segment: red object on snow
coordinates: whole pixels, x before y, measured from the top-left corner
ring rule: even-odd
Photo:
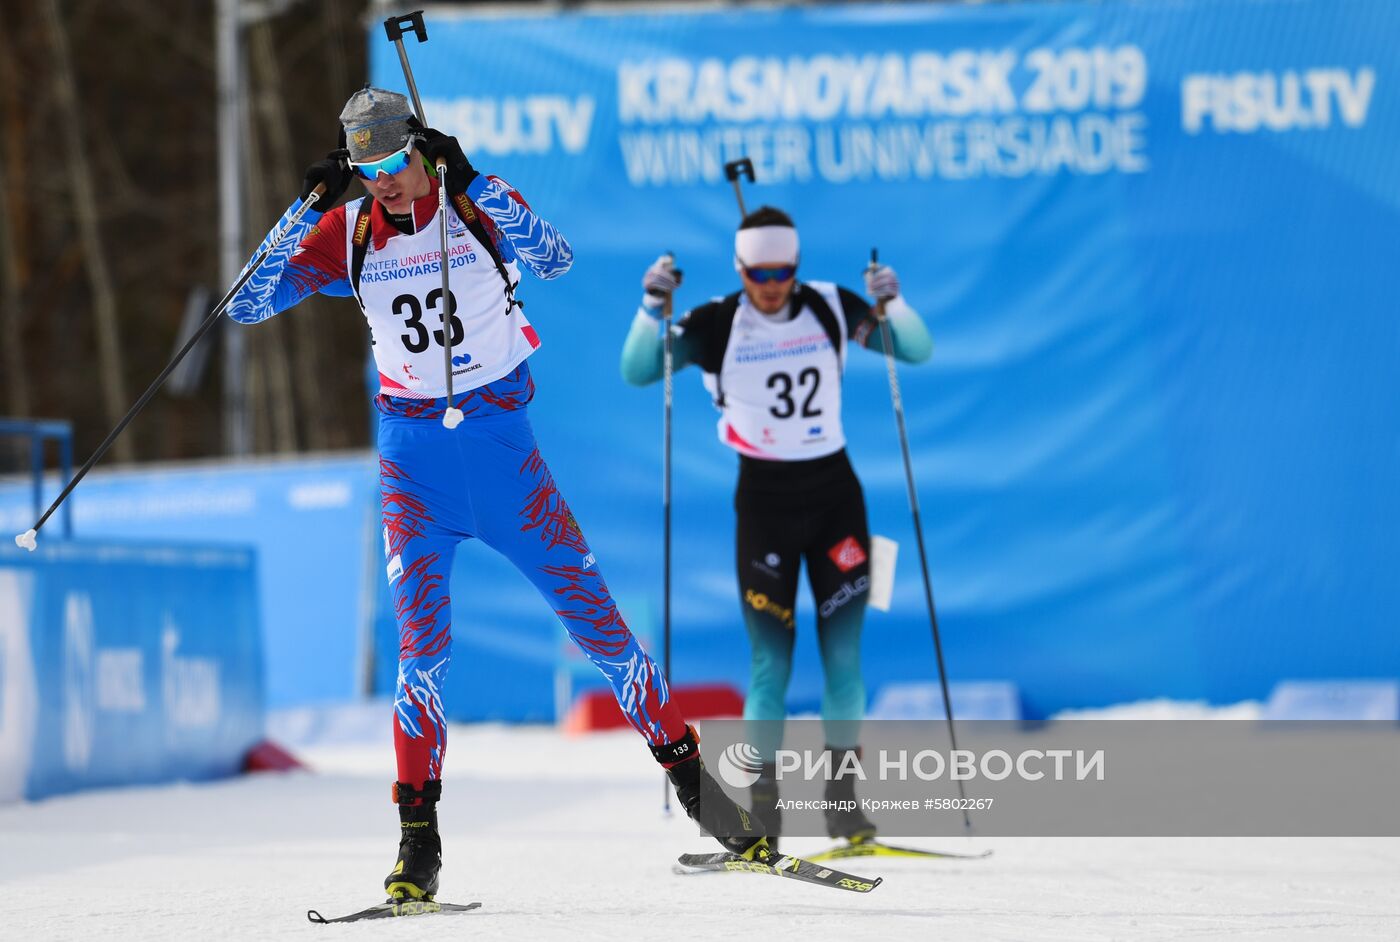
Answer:
[[[743,697],[737,689],[727,684],[698,684],[670,687],[671,694],[683,716],[689,721],[708,718],[740,717],[743,710]],[[628,723],[611,691],[605,689],[583,693],[576,698],[563,725],[565,732],[573,734],[626,727]]]
[[[251,748],[244,757],[243,770],[246,773],[252,772],[304,770],[308,767],[289,751],[271,740],[263,740]]]

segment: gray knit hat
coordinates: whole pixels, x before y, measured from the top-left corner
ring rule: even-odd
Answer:
[[[351,97],[340,114],[340,122],[345,130],[350,160],[359,161],[373,155],[390,153],[403,147],[412,132],[406,120],[414,115],[409,102],[405,95],[367,85]]]

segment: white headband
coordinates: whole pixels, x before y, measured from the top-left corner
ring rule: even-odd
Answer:
[[[777,264],[797,264],[799,257],[799,243],[796,229],[790,226],[775,225],[741,229],[737,231],[735,239],[736,270],[745,266],[752,267]]]

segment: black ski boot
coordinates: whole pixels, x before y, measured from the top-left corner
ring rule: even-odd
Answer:
[[[401,835],[397,862],[383,883],[391,899],[430,899],[438,892],[441,863],[441,843],[435,806],[441,797],[441,780],[428,780],[420,791],[407,783],[395,782],[393,795],[399,808]]]
[[[768,846],[761,822],[747,810],[730,799],[706,769],[698,748],[698,737],[692,727],[687,726],[686,735],[676,742],[651,747],[654,757],[665,768],[685,812],[705,833],[716,838],[725,850],[752,860],[764,861],[775,855]]]
[[[854,749],[827,746],[827,752],[831,757],[832,779],[827,782],[824,796],[828,805],[824,811],[828,833],[833,839],[843,839],[853,844],[858,844],[874,838],[877,828],[861,810],[855,792],[856,775],[852,773],[840,778],[836,777],[844,762],[849,763],[847,756],[853,754],[854,760],[858,763],[861,753],[859,746]]]
[[[767,838],[769,849],[776,854],[778,850],[778,838],[781,833],[782,810],[778,805],[779,797],[779,787],[776,778],[776,764],[767,763],[762,766],[759,778],[750,789],[751,802],[750,807],[752,812],[758,819]]]

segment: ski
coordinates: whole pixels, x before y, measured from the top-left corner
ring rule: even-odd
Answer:
[[[325,918],[317,910],[308,910],[307,915],[310,922],[318,924],[344,923],[368,920],[438,914],[458,914],[472,911],[481,907],[481,902],[473,902],[466,904],[443,903],[433,900],[390,900],[355,913],[335,918]]]
[[[862,857],[970,860],[983,859],[992,855],[993,851],[989,849],[974,853],[964,853],[928,850],[890,845],[871,840],[845,844],[817,853],[808,855],[806,859],[813,861],[823,861]]]
[[[714,872],[749,873],[779,876],[817,885],[866,894],[881,884],[883,878],[866,878],[826,867],[805,859],[788,855],[777,855],[769,862],[750,860],[732,853],[718,852],[709,854],[683,854],[673,866],[673,872],[681,875]]]

